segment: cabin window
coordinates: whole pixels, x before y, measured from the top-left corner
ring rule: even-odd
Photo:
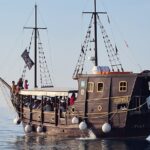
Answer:
[[[127,92],[127,82],[126,81],[123,81],[119,82],[119,92]]]
[[[81,84],[80,84],[83,89],[85,86],[85,81],[81,81]]]
[[[125,103],[121,104],[118,104],[117,109],[122,110],[127,110],[127,104]]]
[[[88,82],[87,92],[88,91],[89,92],[93,92],[94,90],[94,82]]]
[[[104,88],[104,83],[103,82],[99,82],[98,84],[97,82],[97,92],[103,92]]]

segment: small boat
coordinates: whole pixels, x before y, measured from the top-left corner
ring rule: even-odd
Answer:
[[[84,12],[92,15],[84,43],[81,48],[81,53],[72,78],[78,81],[78,90],[74,89],[64,89],[56,88],[52,86],[44,88],[37,88],[36,71],[35,71],[35,89],[21,89],[17,95],[12,95],[11,101],[19,116],[13,121],[17,124],[22,122],[25,132],[28,133],[47,134],[52,136],[67,137],[88,137],[91,135],[95,138],[118,138],[135,137],[148,136],[150,132],[150,119],[149,121],[150,113],[150,71],[146,70],[140,73],[135,73],[128,71],[124,71],[118,53],[117,47],[114,48],[99,17],[99,13],[108,14],[105,12],[97,12],[96,7],[96,0],[94,0],[94,12]],[[99,24],[109,60],[111,68],[107,66],[99,66],[98,61],[97,29]],[[90,58],[94,63],[92,73],[84,73],[84,63],[86,54],[91,50],[88,44],[90,42],[92,27],[94,25],[94,38],[93,42],[94,46],[94,56]],[[38,29],[35,23],[34,31],[36,36]],[[11,90],[10,86],[1,79],[2,82]],[[34,63],[36,69],[36,59]],[[35,54],[36,52],[36,45],[35,47]],[[35,40],[35,46],[36,44],[36,38]]]

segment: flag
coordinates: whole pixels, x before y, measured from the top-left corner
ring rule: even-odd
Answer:
[[[26,65],[28,66],[29,70],[31,69],[34,64],[34,63],[29,56],[29,53],[26,48],[24,52],[23,52],[21,56],[25,62]]]

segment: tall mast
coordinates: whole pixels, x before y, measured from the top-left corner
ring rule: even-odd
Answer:
[[[95,66],[98,66],[98,58],[97,45],[97,17],[96,4],[96,0],[94,0],[94,13],[93,11],[94,17],[94,30],[95,42],[94,40],[95,44]]]
[[[23,27],[26,29],[33,29],[34,31],[34,66],[35,64],[34,71],[34,87],[37,88],[38,87],[37,82],[37,33],[39,29],[48,29],[46,28],[41,28],[37,26],[37,6],[35,3],[35,23],[34,27]]]
[[[38,31],[37,26],[37,6],[35,3],[35,25],[34,32],[35,36],[34,41],[35,42],[34,45],[34,55],[35,67],[34,70],[35,68],[34,73],[34,86],[36,89],[37,85],[37,29]]]
[[[88,27],[87,33],[86,34],[85,39],[81,48],[81,52],[75,69],[73,74],[73,78],[76,79],[78,78],[78,75],[83,73],[85,60],[85,56],[86,56],[88,51],[91,51],[91,47],[87,47],[90,45],[88,45],[91,40],[91,36],[95,36],[94,37],[93,41],[92,39],[93,45],[94,61],[92,56],[91,62],[92,61],[93,61],[95,66],[98,66],[98,47],[97,38],[98,40],[97,28],[99,24],[101,31],[101,32],[104,42],[105,48],[106,48],[109,59],[109,61],[111,65],[112,71],[115,71],[116,68],[118,72],[119,71],[121,70],[122,72],[124,71],[122,67],[122,65],[119,59],[118,55],[117,51],[118,52],[116,45],[115,44],[115,49],[111,43],[109,38],[103,25],[99,16],[99,14],[106,14],[108,13],[106,12],[97,12],[97,8],[96,0],[93,0],[94,6],[94,10],[91,12],[82,12],[88,14],[92,14],[91,17],[90,23]],[[92,28],[94,31],[94,33],[92,35],[91,32]],[[109,22],[109,18],[107,14],[108,19],[108,23]],[[97,24],[98,21],[98,25]]]
[[[94,15],[94,43],[95,57],[95,64],[94,62],[95,66],[98,66],[98,50],[97,46],[98,48],[97,43],[97,16],[99,13],[102,14],[107,14],[107,12],[97,12],[96,7],[96,0],[94,0],[94,11],[92,12],[82,12],[84,13],[88,13],[92,14],[93,17]]]

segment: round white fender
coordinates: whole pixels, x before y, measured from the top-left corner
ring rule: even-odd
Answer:
[[[19,125],[21,123],[21,119],[19,117],[15,117],[17,118],[14,118],[13,123],[17,125]]]
[[[87,123],[86,125],[85,121],[82,121],[79,125],[79,129],[82,130],[88,129],[87,128]]]
[[[105,133],[107,133],[111,131],[111,125],[108,123],[104,123],[102,126],[102,131]]]
[[[28,133],[32,132],[32,128],[31,125],[27,124],[25,127],[25,132]]]
[[[38,133],[44,132],[43,131],[43,127],[42,126],[38,126],[36,130],[37,132]]]
[[[73,117],[72,120],[72,124],[78,124],[79,123],[79,119],[77,117]]]

